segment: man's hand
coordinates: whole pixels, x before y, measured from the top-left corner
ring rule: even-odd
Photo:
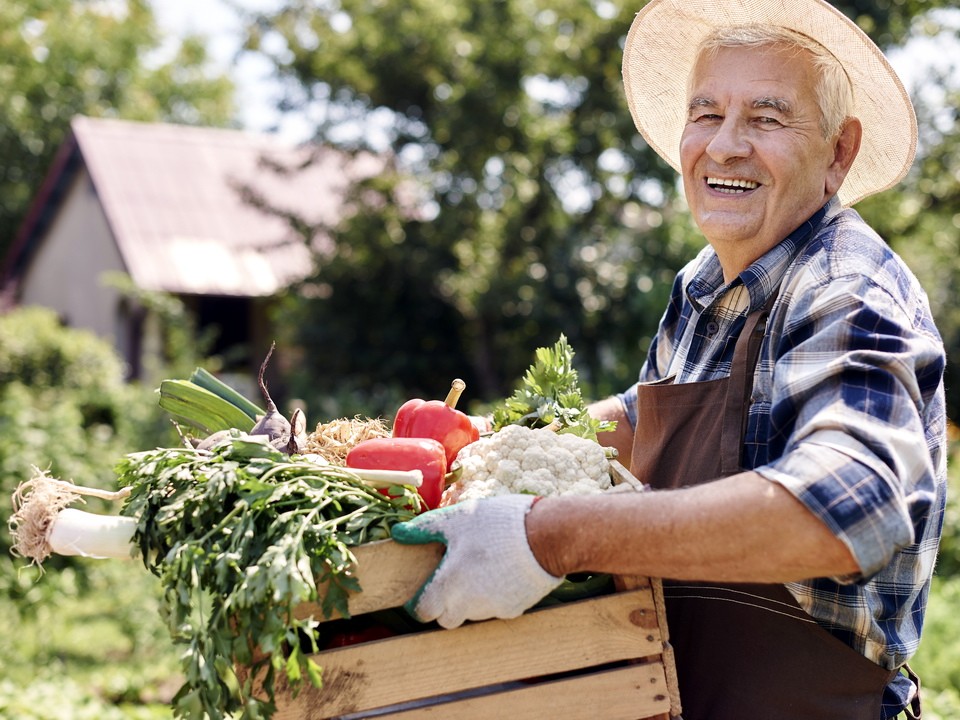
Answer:
[[[435,572],[405,607],[417,619],[424,622],[436,619],[445,628],[457,627],[467,620],[517,617],[560,584],[563,580],[546,572],[532,554],[526,537],[525,518],[535,498],[528,495],[508,495],[469,501],[424,513],[411,521],[394,525],[392,538],[401,544],[443,543],[447,549]]]

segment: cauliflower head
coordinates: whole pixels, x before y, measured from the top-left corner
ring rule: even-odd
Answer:
[[[467,499],[517,493],[551,496],[565,494],[594,494],[610,489],[612,485],[608,461],[603,447],[594,441],[566,433],[557,434],[546,429],[533,429],[518,425],[509,425],[490,436],[484,437],[462,448],[457,458],[462,470],[460,478],[446,489],[441,505],[447,505]]]

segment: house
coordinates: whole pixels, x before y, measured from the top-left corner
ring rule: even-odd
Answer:
[[[214,352],[234,358],[239,372],[249,372],[262,358],[271,339],[266,313],[270,302],[311,271],[314,254],[288,218],[297,216],[316,229],[313,249],[322,250],[323,228],[335,224],[346,211],[345,197],[352,179],[375,174],[384,166],[381,158],[349,156],[329,148],[294,148],[271,136],[227,129],[76,117],[5,261],[2,275],[4,294],[17,305],[39,305],[55,309],[69,326],[88,329],[112,341],[128,365],[130,378],[140,378],[147,354],[157,351],[157,335],[144,308],[126,294],[102,283],[106,272],[126,273],[138,290],[171,294],[184,301],[201,328],[214,326],[218,332]]]

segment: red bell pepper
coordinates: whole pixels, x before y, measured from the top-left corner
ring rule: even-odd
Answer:
[[[432,438],[442,443],[446,451],[447,468],[452,465],[459,451],[466,445],[479,439],[479,430],[465,413],[456,410],[455,406],[466,385],[460,378],[452,382],[450,391],[444,401],[434,400],[411,399],[404,403],[397,412],[393,423],[392,436],[397,437],[409,437]]]
[[[447,469],[445,448],[440,442],[431,438],[381,438],[367,439],[357,444],[348,452],[345,463],[347,467],[359,469],[420,470],[423,476],[423,480],[418,492],[427,508],[432,509],[438,508],[445,485],[445,477]]]

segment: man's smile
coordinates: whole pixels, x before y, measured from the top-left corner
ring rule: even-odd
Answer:
[[[758,188],[760,184],[752,180],[740,179],[727,179],[712,177],[706,177],[706,184],[712,189],[719,192],[727,194],[741,194]]]

